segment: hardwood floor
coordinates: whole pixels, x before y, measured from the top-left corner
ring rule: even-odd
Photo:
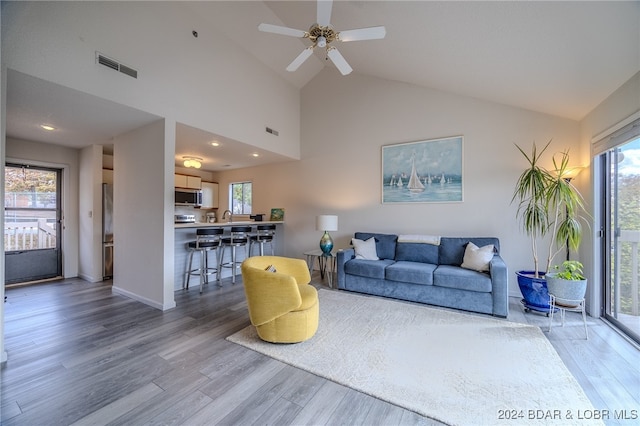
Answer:
[[[323,425],[344,424],[401,424],[434,425],[439,423],[393,405],[284,364],[225,340],[227,336],[249,324],[241,281],[234,285],[225,281],[221,289],[210,285],[201,297],[196,286],[188,292],[176,292],[177,308],[164,313],[140,303],[111,293],[110,282],[93,284],[76,279],[8,289],[5,307],[5,345],[10,359],[1,369],[1,405],[0,420],[3,425],[33,425],[104,424],[117,425],[160,424],[164,425],[309,424]],[[550,333],[545,333],[598,410],[611,410],[606,424],[636,424],[640,406],[640,352],[602,321],[589,319],[590,340],[585,340],[579,314],[568,313],[566,327],[554,327]],[[547,331],[548,317],[524,312],[518,301],[513,299],[509,320],[537,325]],[[619,416],[624,409],[627,417],[637,417],[624,421],[614,419],[614,409]],[[314,286],[324,286],[315,273]]]

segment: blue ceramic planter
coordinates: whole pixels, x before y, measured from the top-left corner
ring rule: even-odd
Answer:
[[[527,308],[542,312],[550,312],[549,295],[544,274],[540,272],[541,278],[534,278],[535,272],[533,271],[520,271],[516,272],[518,284],[523,297],[523,304]]]

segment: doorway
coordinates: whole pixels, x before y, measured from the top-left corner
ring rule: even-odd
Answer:
[[[61,186],[62,170],[37,166],[7,163],[5,167],[5,216],[4,239],[5,261],[5,284],[13,284],[62,277],[61,230]]]
[[[603,268],[603,304],[602,313],[605,318],[634,340],[640,343],[640,291],[639,287],[640,265],[640,137],[634,136],[600,154],[599,159],[601,174],[601,214],[602,220],[601,229],[603,234],[601,252]]]

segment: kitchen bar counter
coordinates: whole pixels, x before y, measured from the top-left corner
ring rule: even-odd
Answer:
[[[251,226],[254,232],[258,225],[263,225],[276,224],[276,231],[273,242],[275,255],[282,255],[284,244],[284,221],[235,221],[233,222],[199,223],[175,223],[175,230],[174,261],[174,290],[181,290],[182,286],[188,258],[187,243],[195,240],[196,229],[201,228],[221,227],[225,230],[223,235],[229,235],[231,226]],[[199,277],[193,275],[191,278],[189,291],[198,292],[199,284]],[[221,278],[227,278],[231,276],[231,268],[224,268]],[[194,256],[192,269],[199,266],[199,256]],[[239,258],[245,258],[245,252],[241,249],[236,252]],[[208,288],[215,288],[215,282],[210,282]],[[229,252],[228,250],[225,258],[228,262]],[[210,254],[212,262],[215,255]],[[258,252],[256,247],[254,254]]]
[[[248,221],[220,222],[210,223],[206,222],[184,223],[175,223],[175,229],[192,228],[222,227],[241,226],[249,225],[250,226],[255,226],[265,224],[283,224],[283,221],[256,221],[250,220]]]

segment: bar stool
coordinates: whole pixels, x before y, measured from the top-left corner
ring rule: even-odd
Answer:
[[[189,255],[187,266],[183,283],[183,289],[188,289],[191,275],[200,275],[200,293],[202,293],[204,284],[209,282],[209,275],[217,274],[217,281],[220,281],[219,264],[219,259],[216,259],[215,267],[209,267],[209,252],[216,252],[216,256],[218,257],[217,251],[220,246],[220,236],[223,232],[223,228],[204,228],[196,230],[196,240],[187,243],[187,248]],[[193,256],[195,252],[199,252],[201,257],[200,262],[200,266],[196,269],[192,269]]]
[[[250,235],[249,254],[251,256],[253,252],[253,248],[254,244],[258,244],[260,256],[264,256],[264,248],[265,244],[269,244],[271,251],[271,255],[274,255],[273,241],[275,233],[276,225],[272,224],[267,225],[257,225],[257,233]]]
[[[232,283],[235,284],[235,276],[238,268],[242,262],[237,260],[236,251],[237,247],[243,247],[245,251],[245,257],[248,257],[247,247],[249,243],[248,233],[252,230],[250,226],[232,226],[230,230],[230,235],[221,238],[221,248],[219,262],[219,268],[220,272],[224,268],[232,268]],[[224,262],[224,256],[227,248],[231,248],[231,262]]]

